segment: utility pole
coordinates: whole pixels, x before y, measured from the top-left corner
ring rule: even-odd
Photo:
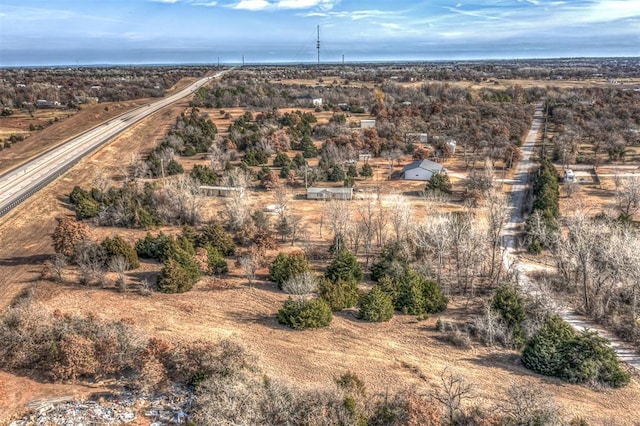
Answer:
[[[316,43],[317,51],[317,62],[319,66],[320,64],[320,29],[318,24],[317,27],[317,45]]]
[[[243,53],[242,55],[242,66],[244,66],[245,62],[245,58]]]
[[[217,65],[219,69],[220,66],[220,59],[218,55],[217,60]]]
[[[346,55],[342,54],[342,65],[344,65],[345,61],[345,56]]]

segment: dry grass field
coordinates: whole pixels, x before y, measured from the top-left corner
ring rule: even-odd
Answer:
[[[188,108],[186,100],[143,121],[88,158],[0,220],[0,305],[3,310],[24,287],[34,285],[40,288],[40,301],[49,309],[70,313],[93,313],[104,319],[128,318],[145,333],[172,341],[198,339],[213,340],[229,337],[243,343],[254,354],[266,372],[307,388],[330,386],[334,377],[346,371],[354,372],[363,379],[371,392],[381,392],[414,385],[425,392],[437,385],[439,376],[445,368],[462,375],[474,386],[476,396],[470,403],[490,407],[510,384],[537,386],[554,396],[565,418],[581,417],[589,420],[589,424],[636,425],[640,411],[640,380],[634,376],[630,385],[619,390],[597,390],[534,374],[521,365],[516,352],[474,345],[465,351],[442,341],[435,329],[436,315],[422,322],[411,316],[397,315],[388,323],[374,324],[358,320],[353,309],[338,313],[329,327],[319,330],[293,331],[278,324],[275,315],[286,296],[265,279],[266,269],[259,270],[259,281],[251,288],[230,260],[230,274],[223,282],[203,279],[189,292],[182,294],[154,294],[144,297],[135,292],[119,293],[111,288],[85,288],[72,283],[58,284],[39,280],[42,264],[53,252],[49,236],[54,228],[56,216],[73,214],[65,197],[75,185],[89,186],[97,167],[117,177],[129,155],[148,151],[161,138],[180,112]],[[47,396],[83,396],[109,387],[109,383],[56,385],[44,383],[0,372],[0,425],[21,409],[26,401]],[[25,152],[5,159],[6,149],[0,153],[2,171],[41,149],[106,119],[99,108],[85,110],[23,141]],[[322,202],[293,199],[290,206],[308,227],[312,244],[328,247],[329,230],[320,235],[319,224]],[[363,187],[380,187],[383,194],[399,193],[415,194],[423,189],[424,184],[385,180],[389,168],[384,160],[374,162],[375,177],[367,181],[357,181]],[[132,242],[146,231],[95,227],[94,236],[96,240],[118,233]],[[128,273],[132,288],[142,279],[153,276],[160,265],[144,261],[142,268]],[[441,318],[464,322],[463,305],[468,301],[454,299]],[[257,190],[249,196],[255,207],[274,203],[273,194]],[[216,218],[221,199],[207,199],[205,220]],[[225,131],[230,122],[216,110],[207,110],[220,131]],[[462,161],[455,159],[446,165],[454,174],[454,183],[461,181]],[[426,202],[417,196],[410,195],[416,214],[424,214]],[[226,109],[235,118],[244,112],[239,109]],[[136,105],[132,103],[121,106],[121,112]],[[457,205],[443,205],[438,208],[454,209]],[[471,305],[480,308],[480,301],[472,300]],[[70,273],[66,280],[74,281]]]

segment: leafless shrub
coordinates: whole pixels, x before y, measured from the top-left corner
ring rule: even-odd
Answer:
[[[503,422],[506,424],[529,426],[542,425],[556,425],[561,424],[560,419],[559,409],[553,400],[553,397],[540,388],[532,385],[513,384],[507,389],[505,398],[499,402],[497,408],[504,416]]]
[[[440,330],[442,332],[443,340],[447,341],[457,347],[467,349],[471,348],[471,339],[467,330],[466,331],[466,327],[461,329],[459,325],[455,323],[448,321],[441,321]]]

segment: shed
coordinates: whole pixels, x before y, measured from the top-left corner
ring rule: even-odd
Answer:
[[[330,199],[351,200],[353,197],[353,188],[351,187],[328,188],[314,187],[308,187],[307,190],[307,199],[329,200]]]
[[[376,120],[374,119],[371,119],[367,120],[361,120],[360,123],[360,127],[361,129],[370,128],[375,128],[376,124]]]
[[[244,187],[215,186],[205,186],[203,185],[198,188],[203,191],[204,195],[209,196],[220,196],[224,197],[233,195],[235,193],[239,194],[241,198],[244,194]]]
[[[322,107],[323,103],[323,99],[321,98],[313,98],[312,101],[313,106],[318,107]]]
[[[442,165],[429,160],[417,160],[403,167],[401,171],[402,177],[406,180],[429,181],[433,175],[441,172],[445,169]]]

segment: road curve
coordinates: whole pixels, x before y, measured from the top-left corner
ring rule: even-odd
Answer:
[[[503,263],[506,269],[515,268],[518,273],[518,282],[523,291],[531,295],[539,294],[541,290],[538,284],[527,275],[527,271],[533,269],[519,258],[516,248],[516,239],[522,229],[523,221],[522,208],[528,183],[529,174],[537,164],[531,159],[538,133],[543,124],[543,118],[542,104],[537,104],[531,128],[521,149],[522,158],[517,167],[509,201],[509,219],[504,228],[503,239]],[[588,329],[596,331],[602,336],[608,339],[617,356],[635,370],[640,371],[640,355],[627,343],[615,337],[609,332],[586,318],[576,314],[567,306],[563,305],[559,300],[554,300],[553,304],[557,313],[576,330],[581,331]]]
[[[110,141],[117,135],[138,122],[161,109],[193,93],[206,83],[221,76],[229,70],[219,72],[212,76],[205,77],[174,94],[128,112],[104,123],[71,139],[65,143],[39,156],[34,159],[11,170],[0,177],[0,216],[4,215],[12,209],[64,173],[86,155]]]

